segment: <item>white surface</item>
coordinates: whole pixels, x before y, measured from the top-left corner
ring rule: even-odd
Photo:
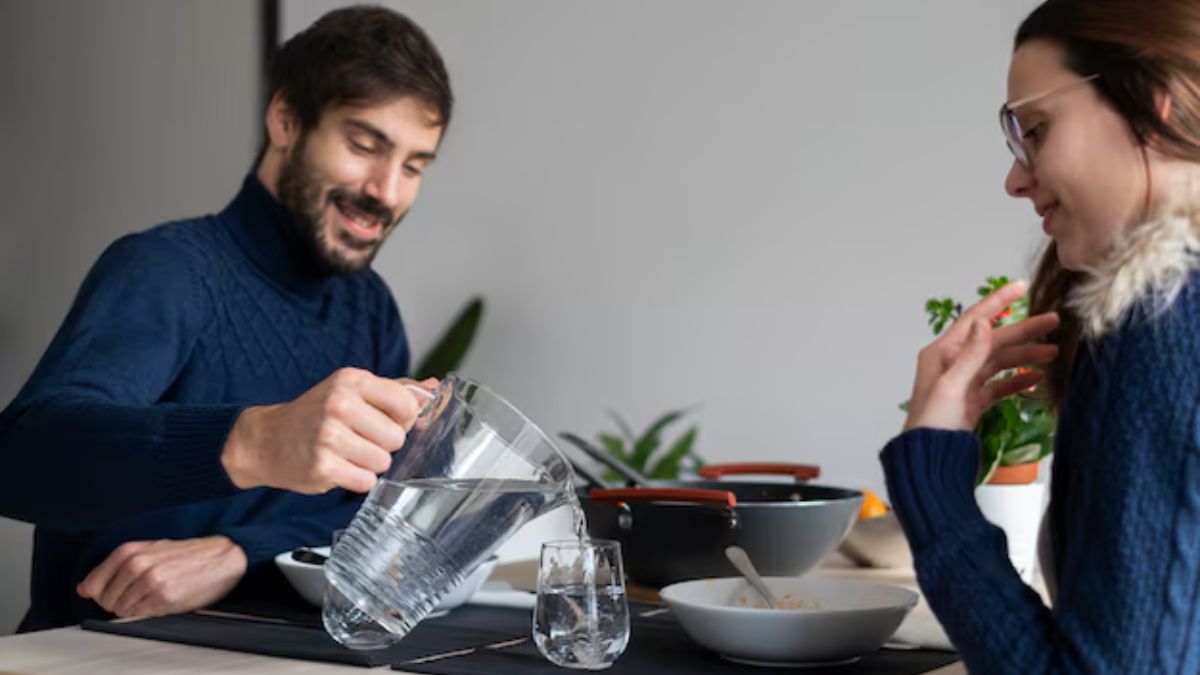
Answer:
[[[1024,485],[982,485],[975,488],[975,497],[981,511],[988,520],[1002,529],[1006,535],[1010,560],[1020,576],[1027,583],[1032,582],[1036,571],[1038,530],[1042,517],[1045,486],[1039,483]]]
[[[662,589],[661,595],[687,633],[698,643],[728,658],[765,662],[797,664],[835,662],[856,658],[877,649],[891,637],[909,612],[918,603],[918,594],[905,588],[876,582],[780,577],[768,577],[764,581],[780,600],[798,599],[811,609],[754,609],[761,601],[751,586],[741,577],[682,582]]]
[[[297,561],[292,558],[292,552],[288,551],[277,555],[274,560],[276,565],[301,596],[315,606],[321,607],[327,582],[324,573],[324,566]],[[492,558],[482,563],[458,586],[445,595],[434,609],[432,613],[443,613],[467,603],[483,585],[490,575],[496,564],[496,559]],[[311,550],[326,556],[330,555],[330,547],[318,547]]]
[[[357,666],[341,665],[270,657],[90,632],[73,627],[0,638],[0,671],[17,675],[48,675],[109,674],[132,675],[200,675],[214,673],[226,675],[264,675],[289,674],[324,675],[372,672],[396,673],[383,668],[370,671]]]

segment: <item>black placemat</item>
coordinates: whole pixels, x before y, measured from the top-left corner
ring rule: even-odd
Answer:
[[[473,606],[463,606],[442,617],[424,620],[401,642],[385,650],[359,652],[344,648],[327,635],[321,626],[319,612],[309,606],[291,602],[263,606],[223,605],[217,611],[261,618],[254,620],[227,615],[188,614],[131,621],[85,621],[83,629],[272,656],[364,666],[392,665],[399,670],[436,675],[494,675],[502,673],[537,675],[568,672],[544,660],[531,640],[531,614],[529,610]],[[652,673],[667,675],[701,672],[764,675],[762,668],[729,662],[693,643],[668,613],[656,612],[654,606],[631,602],[632,627],[630,645],[607,674]],[[849,665],[802,669],[806,675],[857,675],[869,673],[883,675],[918,675],[958,660],[954,654],[928,650],[881,650]]]
[[[664,675],[693,675],[698,672],[734,675],[769,675],[776,672],[796,672],[810,675],[916,675],[928,672],[957,661],[956,654],[931,650],[901,650],[883,649],[865,656],[857,662],[838,666],[793,668],[765,668],[732,662],[704,649],[691,640],[669,613],[652,612],[655,607],[631,603],[631,637],[628,647],[613,666],[603,672],[607,675],[649,674]],[[570,671],[553,665],[540,654],[530,638],[518,644],[501,648],[477,648],[469,653],[427,661],[421,660],[395,664],[393,669],[432,675],[491,675],[513,673],[523,675],[561,675]],[[492,626],[496,639],[492,643],[505,644],[501,637],[504,632],[515,633],[523,627],[513,614],[497,618]],[[522,636],[528,638],[530,628],[525,627]]]
[[[206,647],[273,656],[372,667],[403,663],[412,659],[486,645],[520,636],[526,637],[531,633],[532,615],[530,610],[474,606],[461,607],[444,616],[424,620],[403,640],[385,650],[355,651],[338,644],[323,630],[319,612],[312,608],[221,606],[210,612],[184,614],[130,621],[85,621],[81,627],[86,630]]]

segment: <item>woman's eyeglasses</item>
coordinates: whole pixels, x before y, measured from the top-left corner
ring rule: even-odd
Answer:
[[[1032,168],[1034,154],[1033,150],[1027,143],[1025,136],[1015,112],[1020,106],[1077,88],[1098,78],[1100,74],[1094,74],[1080,80],[1043,92],[1028,96],[1013,102],[1002,104],[1000,111],[1000,122],[1008,147],[1018,161],[1028,170]]]

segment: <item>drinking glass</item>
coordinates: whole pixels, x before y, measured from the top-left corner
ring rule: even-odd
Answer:
[[[630,629],[629,613],[619,541],[573,539],[547,542],[542,546],[538,572],[537,597],[533,622],[534,640],[540,652],[552,663],[567,668],[598,670],[611,666],[625,649],[628,642]]]

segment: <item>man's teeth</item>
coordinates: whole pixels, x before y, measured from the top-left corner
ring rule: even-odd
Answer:
[[[349,206],[339,206],[340,210],[345,215],[361,227],[365,229],[370,229],[375,225],[376,220]]]

